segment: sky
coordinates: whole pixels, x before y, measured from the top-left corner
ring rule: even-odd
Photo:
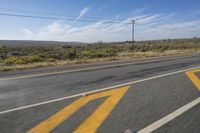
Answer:
[[[41,40],[56,41],[79,42],[95,42],[100,41],[107,42],[126,41],[130,41],[132,29],[131,20],[136,19],[135,28],[135,41],[146,40],[184,38],[200,37],[200,0],[0,0],[0,40]],[[52,17],[56,19],[44,19],[1,15],[3,14],[11,14],[46,17]],[[92,22],[82,22],[82,20],[95,20]],[[71,20],[65,20],[67,19],[73,19]]]

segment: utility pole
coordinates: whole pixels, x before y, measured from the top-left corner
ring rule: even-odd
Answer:
[[[132,20],[132,42],[134,45],[135,37],[134,33],[135,31],[134,32],[135,28],[135,20]]]
[[[135,30],[135,20],[132,20],[131,24],[132,22],[132,41],[133,53],[135,49],[135,44],[134,46],[135,40],[135,32],[134,34]]]

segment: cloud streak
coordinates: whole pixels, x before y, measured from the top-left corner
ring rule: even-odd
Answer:
[[[30,36],[34,35],[33,34],[33,32],[31,30],[27,29],[23,29],[21,30],[25,35]]]
[[[68,41],[73,41],[90,42],[94,42],[102,40],[107,42],[118,41],[122,41],[131,40],[131,25],[127,24],[134,18],[144,18],[137,21],[136,26],[136,40],[152,40],[156,39],[177,38],[184,38],[189,37],[200,36],[200,20],[196,19],[197,20],[184,21],[180,19],[176,19],[178,14],[172,13],[174,14],[162,14],[143,14],[139,16],[131,17],[131,16],[124,20],[118,23],[105,23],[105,21],[101,21],[94,23],[85,25],[80,27],[80,26],[71,25],[65,21],[57,21],[44,27],[39,28],[35,31],[28,29],[22,29],[22,32],[31,39],[38,40],[45,40]]]
[[[105,3],[103,3],[105,4],[101,6],[98,10],[98,12],[100,12],[110,4],[113,0],[109,0]]]
[[[81,10],[79,16],[75,19],[77,20],[81,19],[84,15],[88,13],[90,9],[89,5],[88,7],[86,7]]]

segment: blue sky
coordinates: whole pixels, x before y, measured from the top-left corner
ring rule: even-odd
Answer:
[[[131,25],[127,24],[133,19],[138,18],[142,18],[136,22],[136,40],[149,40],[156,39],[179,38],[200,37],[200,0],[50,0],[1,0],[0,9],[0,13],[19,14],[63,18],[74,18],[74,21],[65,21],[60,19],[54,20],[39,19],[2,16],[0,14],[0,39],[25,40],[44,40],[67,41],[80,41],[84,42],[107,41],[122,41],[131,40]],[[79,22],[79,20],[87,18],[97,19],[97,22],[87,23]],[[114,20],[119,19],[120,23],[105,23],[105,20]]]

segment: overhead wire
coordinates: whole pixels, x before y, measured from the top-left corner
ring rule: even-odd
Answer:
[[[78,16],[76,16],[71,14],[66,14],[56,13],[48,12],[32,11],[18,9],[6,8],[1,8],[0,6],[0,12],[5,12],[5,11],[9,12],[9,11],[13,12],[13,11],[22,13],[26,13],[24,14],[20,14],[22,15],[26,15],[31,13],[32,14],[27,16],[35,16],[33,15],[37,16],[39,13],[39,15],[43,14],[44,15],[59,16],[63,16],[70,17],[74,19]],[[102,18],[96,18],[92,17],[94,18],[88,17],[84,17],[84,19],[94,20],[98,21],[96,20],[108,20],[110,19]],[[112,21],[110,20],[114,21],[124,21],[124,19],[115,18],[113,18],[111,19],[109,20]],[[9,13],[4,13],[7,14],[11,14]]]
[[[164,30],[171,30],[169,31],[174,30],[176,30],[186,32],[196,32],[198,31],[185,30],[186,29],[174,28],[169,28],[158,26],[152,26],[148,24],[141,24],[137,23],[137,25],[140,25],[148,27],[153,28]]]
[[[86,22],[98,22],[103,21],[103,23],[120,23],[121,21],[104,20],[100,20],[88,19],[81,19],[71,18],[57,17],[49,17],[43,16],[29,15],[19,14],[5,13],[0,13],[0,16],[4,16],[17,17],[30,18],[41,19],[56,20],[60,20],[71,21]]]
[[[115,23],[115,24],[119,23],[121,25],[128,25],[132,24],[131,22],[127,22],[124,20],[115,19],[117,20],[113,19],[114,20],[102,19],[84,18],[79,19],[73,18],[57,17],[42,16],[34,15],[19,14],[7,13],[0,13],[0,16],[18,17],[28,18],[39,19],[58,20],[68,21],[79,22],[88,22],[92,23],[96,22],[109,23]],[[149,26],[149,24],[136,23],[136,25],[141,25],[145,26],[146,24],[146,27],[155,28],[165,30],[176,30],[186,32],[196,32],[198,31],[184,30],[186,29],[171,28],[167,28],[159,26]],[[141,16],[143,17],[134,18],[135,21],[144,19],[149,16]],[[20,10],[25,12],[27,11],[24,10]],[[16,9],[11,9],[14,10]],[[1,7],[0,9],[2,9]],[[10,8],[9,10],[11,10]]]

